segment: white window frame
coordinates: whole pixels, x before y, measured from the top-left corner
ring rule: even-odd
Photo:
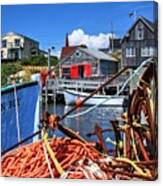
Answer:
[[[131,57],[135,57],[136,55],[136,51],[135,47],[127,47],[126,50],[126,57],[129,57],[127,58]]]
[[[155,56],[155,51],[154,47],[151,47],[150,45],[149,50],[149,55],[152,56],[150,57]]]
[[[152,46],[148,47],[145,47],[141,48],[141,57],[150,57],[154,56],[155,51],[154,48],[155,47],[150,47]]]

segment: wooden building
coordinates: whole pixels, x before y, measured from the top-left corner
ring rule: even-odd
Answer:
[[[113,57],[110,55],[96,49],[92,49],[88,48],[85,46],[69,46],[68,39],[68,35],[66,38],[66,46],[62,48],[61,56],[60,61],[60,77],[64,78],[75,79],[89,78],[96,77],[102,77],[111,75],[115,74],[118,70],[118,60]]]
[[[148,58],[153,57],[157,57],[157,53],[158,49],[157,44],[157,23],[153,23],[145,18],[143,17],[139,17],[133,25],[127,32],[122,40],[121,46],[122,48],[122,62],[121,66],[123,67],[127,66],[135,68],[141,64],[141,62]]]

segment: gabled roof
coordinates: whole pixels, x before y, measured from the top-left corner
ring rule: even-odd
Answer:
[[[127,36],[139,21],[142,21],[153,33],[155,29],[154,27],[155,27],[154,23],[145,18],[146,17],[141,16],[139,17],[138,18],[135,22],[126,33],[121,42],[122,43]]]
[[[103,52],[96,49],[88,48],[80,48],[80,50],[94,57],[95,57],[95,58],[100,60],[101,59],[111,61],[115,61],[116,63],[117,60],[115,58],[108,54],[106,54]]]
[[[63,60],[72,54],[78,47],[79,46],[69,46],[67,47],[63,47],[61,53],[60,60],[62,61]]]
[[[33,39],[26,36],[25,35],[14,32],[9,32],[7,33],[2,35],[2,38],[7,36],[10,35],[15,35],[25,38],[29,40],[31,40],[38,43],[39,45],[39,42]]]
[[[65,46],[62,50],[70,50],[65,54],[67,54],[64,58],[63,53],[63,51],[62,52],[61,59],[62,63],[64,61],[74,53],[77,49],[91,56],[92,56],[97,59],[102,60],[102,59],[104,60],[118,62],[118,60],[110,55],[109,54],[105,54],[105,53],[96,49],[86,48],[84,48],[80,46],[75,46],[77,47],[73,47],[70,49],[64,49],[66,48]]]
[[[142,21],[144,21],[144,22],[154,33],[154,30],[155,26],[153,22],[150,21],[144,17],[141,17]]]

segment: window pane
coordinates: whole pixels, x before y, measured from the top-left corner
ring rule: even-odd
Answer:
[[[2,48],[6,48],[7,43],[6,40],[2,40]]]
[[[140,25],[138,26],[137,27],[137,34],[136,32],[137,38],[138,40],[142,40],[144,37],[144,32],[143,27],[144,26]]]
[[[3,51],[1,51],[1,58],[3,58]]]
[[[126,48],[126,56],[127,58],[130,54],[129,48]]]
[[[155,48],[151,47],[149,49],[149,54],[150,56],[154,56],[154,49]]]
[[[145,48],[141,48],[141,56],[144,57],[154,56],[154,48],[152,47],[143,47]]]
[[[20,46],[20,39],[15,39],[15,46]]]
[[[134,57],[136,54],[135,48],[133,47],[129,47],[131,48],[126,48],[126,57]]]

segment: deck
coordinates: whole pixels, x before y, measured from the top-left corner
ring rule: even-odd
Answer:
[[[63,94],[64,90],[70,89],[73,90],[80,91],[85,92],[83,91],[88,91],[92,92],[93,91],[98,87],[105,82],[108,77],[107,78],[105,77],[106,78],[96,79],[64,79],[60,78],[56,79],[50,79],[47,81],[47,85],[43,90],[43,95],[44,97],[47,90],[48,96],[54,96],[54,94]],[[122,76],[115,80],[110,84],[105,87],[105,90],[113,89],[117,91],[121,88],[124,82],[127,78],[127,76]],[[103,93],[104,93],[104,88],[103,91],[102,89]]]

